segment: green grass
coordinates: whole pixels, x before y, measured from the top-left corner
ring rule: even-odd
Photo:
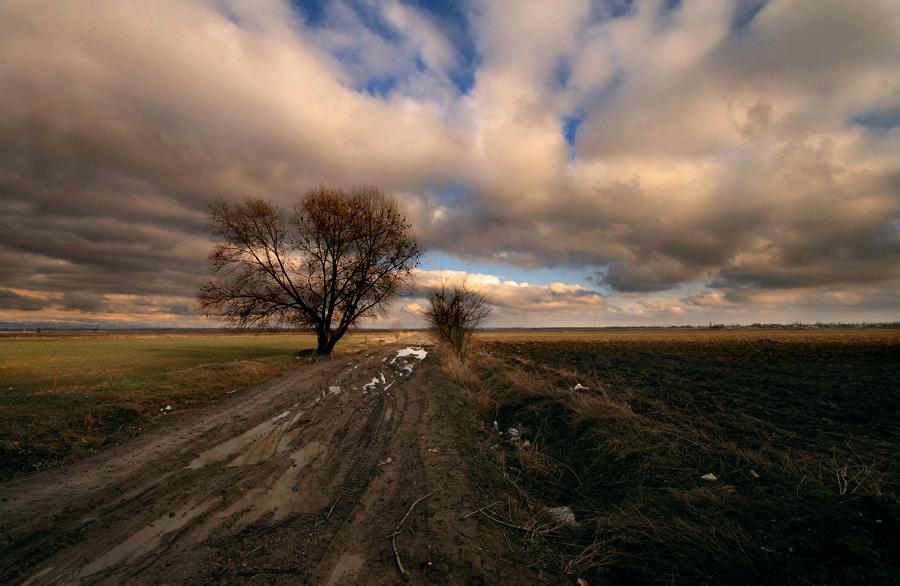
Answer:
[[[130,335],[9,338],[0,340],[0,390],[4,396],[20,396],[88,386],[113,386],[160,374],[207,364],[220,364],[237,360],[257,360],[281,356],[290,356],[299,350],[314,347],[314,338],[306,335],[257,336],[251,335],[139,335]]]
[[[75,457],[143,431],[147,426],[170,415],[159,410],[170,404],[174,413],[212,402],[297,367],[301,362],[294,357],[299,350],[314,348],[315,340],[311,335],[291,334],[118,334],[14,335],[0,337],[0,479],[42,468],[64,457]],[[338,354],[357,350],[377,339],[377,335],[350,335],[335,349]]]

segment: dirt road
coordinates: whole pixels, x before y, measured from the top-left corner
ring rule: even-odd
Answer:
[[[239,583],[384,584],[402,582],[397,556],[413,583],[534,583],[539,579],[510,548],[497,526],[464,514],[487,503],[471,480],[448,415],[442,374],[422,338],[302,368],[269,384],[206,409],[170,416],[174,419],[141,437],[64,468],[52,470],[0,487],[0,583],[87,583],[92,584]],[[434,493],[417,504],[396,537],[396,556],[389,536],[417,498]]]

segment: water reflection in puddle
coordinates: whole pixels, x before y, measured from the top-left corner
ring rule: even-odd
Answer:
[[[254,489],[247,492],[238,500],[216,515],[216,519],[223,520],[237,513],[243,513],[238,522],[239,526],[249,525],[272,512],[274,521],[281,520],[300,508],[304,499],[316,499],[321,495],[306,495],[298,494],[300,484],[303,477],[303,468],[308,464],[326,452],[326,448],[319,441],[312,441],[290,455],[291,464],[275,481],[271,487]]]
[[[299,412],[291,421],[286,420],[291,411],[286,411],[237,436],[204,452],[188,464],[188,469],[198,469],[211,464],[221,462],[233,456],[237,455],[227,466],[237,466],[255,463],[268,459],[276,453],[284,451],[288,448],[297,431],[290,429],[303,413]]]
[[[164,516],[130,536],[126,541],[120,544],[82,568],[77,577],[82,578],[92,575],[124,561],[134,559],[152,551],[158,546],[162,537],[166,534],[181,529],[194,519],[204,513],[215,501],[211,500],[198,505],[184,507],[173,514]]]
[[[336,586],[346,579],[353,578],[363,566],[365,560],[361,555],[355,554],[344,554],[339,560],[332,571],[326,584],[328,586]]]

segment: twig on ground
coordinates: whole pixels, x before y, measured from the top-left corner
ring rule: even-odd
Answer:
[[[393,551],[395,558],[396,563],[401,575],[406,576],[406,571],[402,564],[397,547],[396,542],[396,535],[392,534],[391,539]]]
[[[532,532],[532,529],[518,525],[507,522],[492,516],[485,511],[480,511],[480,513],[489,519],[499,524],[512,528],[524,531],[530,533]]]
[[[329,519],[336,506],[340,501],[342,497],[340,494],[331,506],[325,518],[326,520]]]
[[[799,498],[799,492],[800,488],[808,476],[804,475],[799,482],[796,487],[796,497]]]
[[[313,529],[314,529],[325,523],[331,516],[335,508],[341,499],[343,495],[339,495],[335,501],[332,504],[329,510],[324,518],[319,520],[313,525]]]
[[[501,503],[501,501],[496,501],[477,510],[471,512],[462,517],[461,516],[461,521],[468,518],[484,510],[491,508],[496,505]]]
[[[405,577],[407,573],[402,563],[396,544],[396,537],[401,531],[402,526],[417,504],[433,495],[438,490],[435,490],[425,495],[414,501],[404,515],[397,524],[394,531],[388,536],[391,538],[392,546],[397,566],[401,574]]]

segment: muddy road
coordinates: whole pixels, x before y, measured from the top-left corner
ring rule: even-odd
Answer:
[[[456,428],[449,418],[443,376],[425,339],[407,339],[400,343],[306,367],[210,408],[172,415],[172,420],[145,435],[66,467],[33,475],[0,487],[0,582],[31,584],[179,584],[183,583],[332,584],[391,584],[403,581],[397,562],[398,556],[412,583],[534,583],[540,578],[510,546],[499,527],[464,514],[486,504],[459,449]],[[396,553],[389,537],[415,500],[434,492],[415,506],[395,538]]]

